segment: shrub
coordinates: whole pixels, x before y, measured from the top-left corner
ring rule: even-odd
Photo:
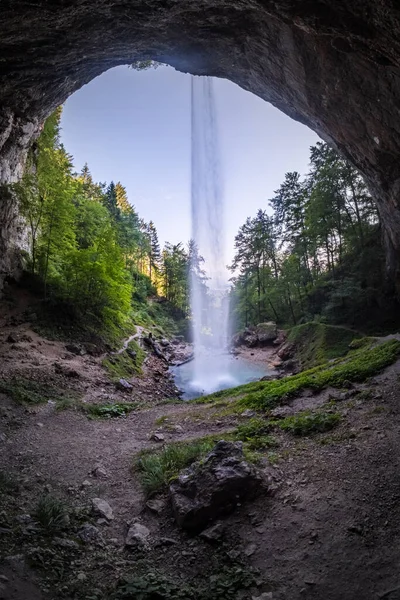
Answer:
[[[58,531],[64,528],[68,521],[68,517],[65,505],[59,500],[49,495],[46,495],[39,499],[37,506],[33,514],[33,518],[40,526],[43,530],[49,533]]]

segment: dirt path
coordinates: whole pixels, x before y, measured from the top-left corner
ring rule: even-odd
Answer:
[[[52,402],[29,409],[14,403],[7,394],[0,394],[0,435],[1,469],[19,479],[20,493],[9,496],[6,514],[0,511],[0,597],[9,600],[39,600],[105,598],[105,589],[143,562],[147,570],[161,570],[178,580],[207,581],[221,570],[221,562],[235,565],[238,559],[247,568],[258,568],[256,585],[239,597],[243,600],[262,597],[274,600],[400,600],[400,445],[399,362],[371,381],[354,389],[339,405],[343,423],[332,432],[299,439],[283,433],[276,433],[277,447],[266,452],[263,469],[270,490],[254,502],[239,507],[233,515],[224,520],[223,541],[215,547],[198,538],[190,538],[176,527],[167,502],[158,515],[146,510],[144,495],[133,462],[139,451],[171,441],[193,439],[209,433],[223,433],[249,417],[223,414],[223,408],[184,403],[154,404],[159,397],[142,390],[139,397],[150,400],[148,408],[131,413],[125,418],[90,420],[79,410],[58,411]],[[70,383],[85,392],[86,403],[126,397],[111,385],[98,359],[86,356],[66,356],[64,344],[44,340],[24,324],[14,326],[5,318],[0,324],[1,375],[7,378],[11,373],[66,385]],[[99,530],[100,539],[72,550],[56,550],[52,541],[48,550],[40,545],[35,532],[24,523],[43,493],[58,496],[78,514],[67,539],[77,540],[76,531],[87,521]],[[151,549],[135,554],[123,547],[128,524],[136,519],[151,530]],[[288,414],[329,404],[330,397],[342,393],[334,389],[317,395],[305,392],[284,408]],[[114,519],[108,524],[89,514],[93,497],[105,499],[113,509]],[[76,380],[56,374],[54,362],[67,362],[80,374]],[[58,569],[59,551],[64,558],[62,574],[58,578],[48,577],[49,570]],[[6,340],[11,333],[30,338],[13,343]],[[151,438],[156,431],[164,437],[158,443]]]

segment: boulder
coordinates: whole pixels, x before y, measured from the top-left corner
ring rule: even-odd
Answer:
[[[267,322],[261,323],[256,326],[256,333],[258,340],[258,344],[262,346],[272,344],[275,339],[277,338],[278,332],[277,328],[276,323],[271,321],[272,322]]]
[[[295,345],[292,343],[287,342],[289,343],[285,343],[278,351],[277,354],[279,358],[285,361],[293,357],[295,352]]]
[[[253,497],[261,488],[263,481],[259,470],[244,460],[242,442],[234,442],[220,441],[202,462],[195,463],[190,467],[182,472],[177,480],[170,485],[170,494],[174,515],[177,522],[182,528],[194,532],[200,532],[221,516],[231,513],[243,500]]]

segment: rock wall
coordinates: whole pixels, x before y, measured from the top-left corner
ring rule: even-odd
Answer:
[[[365,176],[377,201],[384,228],[389,270],[394,279],[400,272],[400,9],[396,0],[220,0],[179,1],[165,0],[49,0],[44,3],[6,0],[0,6],[0,181],[10,181],[19,177],[30,140],[38,134],[42,120],[78,88],[109,68],[136,60],[150,58],[168,63],[183,71],[226,77],[270,102],[293,118],[309,126],[351,160]]]

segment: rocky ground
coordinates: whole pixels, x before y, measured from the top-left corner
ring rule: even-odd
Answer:
[[[188,582],[208,591],[210,599],[275,600],[363,600],[399,598],[400,520],[399,362],[365,384],[354,386],[347,392],[329,389],[317,394],[306,391],[276,412],[276,418],[324,406],[329,413],[333,397],[342,418],[340,425],[330,432],[296,438],[282,431],[274,433],[274,446],[263,451],[258,468],[264,483],[256,498],[240,501],[231,515],[217,520],[218,528],[209,536],[189,534],[177,526],[167,495],[162,494],[149,499],[145,497],[137,469],[133,468],[139,452],[171,442],[195,439],[211,433],[223,437],[237,425],[249,422],[252,412],[232,413],[228,404],[212,406],[175,401],[164,403],[171,395],[163,360],[152,356],[145,365],[145,376],[131,378],[132,390],[120,391],[102,366],[102,357],[68,353],[63,342],[50,341],[37,334],[21,316],[30,300],[22,297],[12,308],[4,305],[0,325],[1,379],[27,378],[51,388],[73,390],[73,401],[60,403],[52,398],[42,404],[21,404],[7,391],[0,396],[0,443],[2,460],[0,482],[0,598],[8,600],[96,599],[109,598],[118,581],[130,574],[154,584],[153,596],[121,595],[117,598],[190,598],[179,586]],[[64,522],[47,531],[39,527],[38,505],[44,498],[60,500],[68,511]],[[122,418],[90,419],[80,406],[134,401],[140,406]],[[160,573],[167,576],[169,583],[160,583]]]

